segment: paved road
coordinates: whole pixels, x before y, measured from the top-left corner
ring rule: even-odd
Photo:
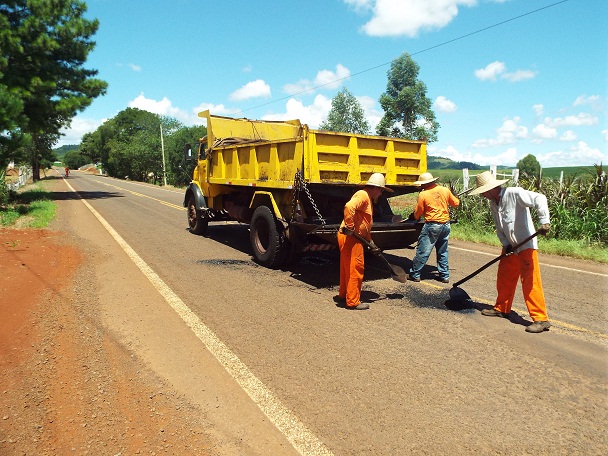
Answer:
[[[207,238],[188,233],[182,192],[74,172],[67,181],[80,197],[67,188],[57,199],[84,199],[154,276],[150,279],[201,341],[200,350],[213,354],[270,421],[301,454],[468,454],[521,454],[525,451],[536,454],[603,454],[608,442],[605,431],[608,424],[608,322],[607,315],[608,267],[541,255],[543,281],[554,326],[548,334],[532,335],[523,332],[529,320],[519,293],[515,305],[518,315],[510,321],[480,316],[479,309],[490,305],[494,296],[495,265],[461,286],[475,299],[478,308],[459,312],[447,311],[443,303],[448,297],[448,287],[433,280],[433,263],[423,275],[424,282],[401,284],[389,279],[381,263],[374,258],[368,260],[363,297],[372,303],[369,312],[353,312],[337,308],[332,301],[338,281],[338,254],[332,251],[307,257],[286,270],[270,270],[257,266],[250,258],[247,226],[231,223],[211,224]],[[498,253],[491,247],[452,241],[450,248],[451,279],[458,280],[493,258]],[[175,354],[175,369],[161,373],[174,382],[194,367]],[[388,260],[408,269],[413,250],[387,251]],[[131,316],[123,316],[122,329],[128,327]]]

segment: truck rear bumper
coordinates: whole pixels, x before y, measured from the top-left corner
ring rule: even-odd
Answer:
[[[387,250],[409,248],[416,243],[423,225],[422,223],[410,222],[390,223],[374,222],[372,229],[372,238],[375,244],[382,250]],[[340,224],[329,224],[325,225],[291,222],[289,226],[289,235],[290,239],[298,240],[294,243],[302,245],[315,244],[332,244],[337,245],[337,234]]]

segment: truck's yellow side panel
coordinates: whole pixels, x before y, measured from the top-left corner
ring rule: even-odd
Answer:
[[[213,185],[257,186],[286,189],[293,187],[295,172],[302,169],[304,178],[308,183],[364,184],[374,171],[384,173],[389,186],[411,186],[426,169],[426,143],[394,138],[310,130],[298,121],[272,122],[211,116],[207,110],[198,115],[207,119],[208,143],[212,149],[208,158],[207,183]],[[229,138],[238,138],[242,143],[217,142]],[[216,193],[210,189],[208,193]]]
[[[310,182],[328,182],[358,184],[366,182],[372,173],[379,172],[385,174],[387,185],[409,185],[416,181],[419,175],[426,170],[426,143],[418,141],[409,141],[392,138],[318,131],[310,130],[308,140],[307,157],[305,161],[306,177]]]

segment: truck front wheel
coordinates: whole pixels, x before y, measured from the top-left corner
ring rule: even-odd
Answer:
[[[204,217],[201,210],[197,208],[196,201],[194,195],[190,195],[188,202],[188,207],[187,214],[188,218],[189,230],[192,234],[203,235],[206,233],[208,225],[208,219]]]
[[[282,250],[285,246],[285,241],[283,233],[279,231],[275,217],[271,210],[265,206],[260,206],[254,212],[251,220],[250,231],[250,240],[253,252],[253,256],[256,261],[263,266],[272,268],[280,266],[283,260]]]

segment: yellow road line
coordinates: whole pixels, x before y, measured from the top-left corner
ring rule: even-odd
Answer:
[[[114,185],[104,182],[103,183],[104,185],[116,188],[117,189],[128,192],[136,196],[142,197],[146,198],[151,199],[169,207],[171,207],[180,210],[186,210],[186,208],[171,203],[146,195]]]

